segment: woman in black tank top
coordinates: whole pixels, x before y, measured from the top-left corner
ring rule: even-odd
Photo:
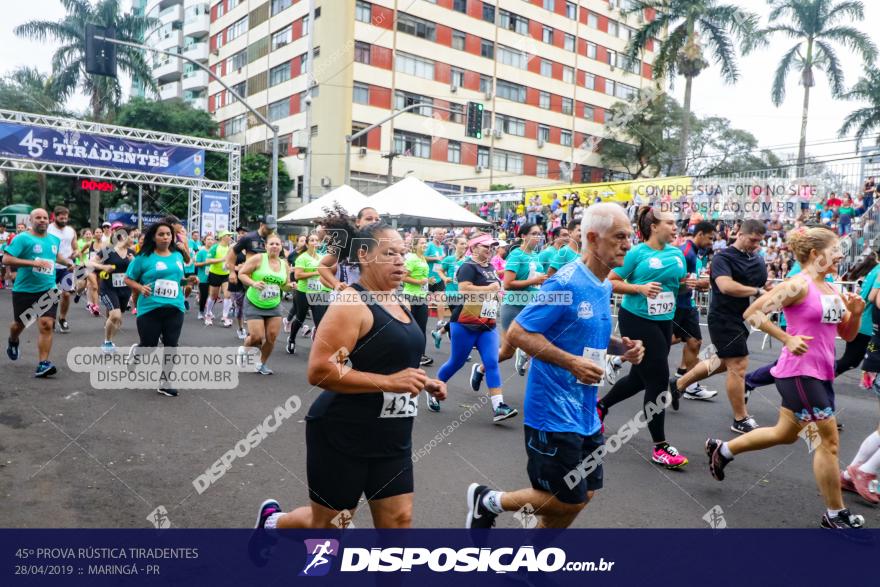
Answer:
[[[319,325],[307,367],[309,383],[324,390],[312,404],[306,419],[307,473],[311,505],[284,514],[276,501],[270,499],[261,506],[257,528],[328,528],[348,526],[362,495],[367,497],[375,528],[410,527],[414,487],[411,454],[411,436],[418,396],[423,389],[440,400],[446,397],[445,383],[428,377],[418,366],[426,338],[407,307],[401,304],[396,292],[405,274],[403,258],[406,251],[399,233],[386,225],[377,222],[360,230],[351,225],[346,242],[340,244],[340,256],[360,265],[360,282],[340,292]]]

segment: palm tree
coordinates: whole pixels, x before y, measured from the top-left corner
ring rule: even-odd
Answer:
[[[785,87],[789,72],[795,67],[800,73],[800,83],[804,88],[800,137],[797,165],[798,175],[803,175],[806,153],[806,132],[808,119],[810,91],[815,84],[814,70],[823,71],[830,84],[832,95],[839,98],[844,90],[844,75],[834,44],[839,44],[862,56],[866,63],[870,63],[877,55],[877,50],[867,34],[848,24],[864,19],[863,2],[855,0],[846,0],[839,2],[832,0],[774,0],[768,19],[770,24],[757,38],[764,39],[773,34],[781,33],[792,39],[796,39],[797,43],[785,53],[777,66],[771,91],[773,104],[780,107],[785,97]]]
[[[871,105],[852,111],[845,119],[838,133],[841,138],[847,135],[854,129],[856,130],[855,136],[857,141],[855,149],[859,149],[862,140],[873,131],[880,133],[880,73],[875,69],[871,69],[847,92],[840,97],[849,100],[858,100],[867,101]],[[878,146],[880,144],[880,134],[876,137]]]
[[[156,19],[122,12],[119,0],[100,0],[94,5],[88,0],[59,0],[67,12],[66,16],[59,21],[33,20],[18,26],[14,30],[16,35],[39,41],[47,41],[50,37],[62,45],[54,52],[52,63],[54,83],[60,96],[65,99],[80,89],[90,98],[91,117],[96,121],[110,120],[121,102],[122,90],[117,78],[88,74],[85,70],[86,24],[93,24],[103,27],[115,27],[117,39],[138,43],[142,42],[146,32],[157,23]],[[117,46],[117,61],[119,70],[144,81],[152,91],[157,89],[150,67],[140,50],[124,46]],[[90,196],[90,218],[93,225],[97,224],[99,209],[99,192],[92,192]]]
[[[704,45],[714,63],[720,66],[723,79],[728,83],[735,83],[739,78],[734,41],[738,41],[745,48],[759,22],[756,15],[732,5],[721,4],[716,0],[635,0],[623,14],[643,13],[650,10],[656,13],[656,18],[640,27],[632,37],[627,47],[627,53],[630,60],[638,59],[652,39],[660,39],[653,63],[654,74],[657,78],[672,77],[679,74],[685,77],[685,89],[682,126],[678,152],[677,173],[684,174],[687,168],[687,149],[690,132],[693,80],[711,64],[704,56]]]

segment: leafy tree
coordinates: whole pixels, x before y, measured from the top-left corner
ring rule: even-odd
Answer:
[[[840,97],[849,100],[860,100],[868,102],[868,106],[855,110],[847,115],[839,131],[839,136],[844,137],[855,129],[856,145],[857,149],[861,146],[861,142],[872,132],[880,132],[880,71],[871,68],[852,88]],[[876,138],[877,144],[880,145],[880,133]]]
[[[270,212],[271,204],[271,155],[263,153],[249,153],[242,158],[240,194],[240,215],[242,224],[250,222],[257,216]],[[283,162],[279,160],[278,165],[278,187],[279,197],[289,192],[293,187],[293,181],[290,177]]]
[[[510,190],[514,189],[514,184],[491,184],[489,190],[490,191],[499,191]]]

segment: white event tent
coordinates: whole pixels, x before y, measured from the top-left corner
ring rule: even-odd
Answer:
[[[368,198],[367,205],[374,207],[382,216],[390,218],[396,226],[415,226],[420,228],[426,226],[488,226],[488,223],[415,177],[409,176]]]
[[[342,185],[317,199],[289,213],[277,221],[281,223],[300,225],[308,225],[326,215],[324,210],[331,209],[337,205],[345,210],[349,215],[354,216],[363,208],[371,205],[368,198],[353,188],[347,185]]]

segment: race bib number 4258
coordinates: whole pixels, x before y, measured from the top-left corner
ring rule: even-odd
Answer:
[[[383,392],[383,403],[379,418],[402,418],[415,417],[418,411],[417,404],[418,395],[414,397],[407,393],[399,393]]]

